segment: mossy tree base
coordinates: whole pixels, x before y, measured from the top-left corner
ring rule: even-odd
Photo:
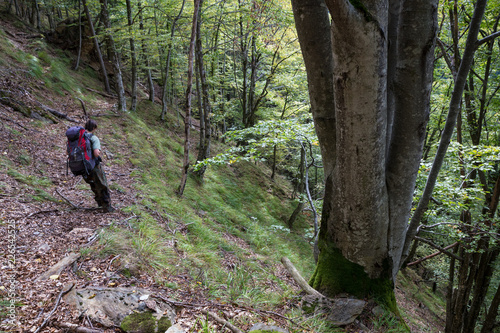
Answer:
[[[372,299],[392,312],[399,316],[399,312],[397,307],[394,290],[394,282],[389,278],[390,274],[387,274],[388,278],[371,278],[364,271],[363,267],[346,259],[338,248],[323,246],[320,253],[318,263],[315,272],[309,282],[311,286],[326,296],[331,297],[346,293],[360,299]]]

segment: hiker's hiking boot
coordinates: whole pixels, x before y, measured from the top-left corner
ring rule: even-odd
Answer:
[[[103,212],[108,213],[114,212],[115,210],[115,208],[108,204],[109,205],[104,205],[102,206]]]

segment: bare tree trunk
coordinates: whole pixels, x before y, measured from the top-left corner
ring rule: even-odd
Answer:
[[[167,111],[168,104],[167,97],[167,90],[169,78],[169,74],[171,58],[171,54],[173,46],[173,40],[175,32],[176,24],[182,14],[185,4],[185,0],[183,0],[181,8],[178,14],[174,19],[172,23],[171,31],[170,36],[170,40],[168,46],[167,57],[165,65],[165,76],[163,81],[162,100],[162,110],[160,118],[164,122]]]
[[[116,90],[118,97],[118,111],[122,112],[126,112],[127,110],[125,92],[122,76],[120,62],[120,58],[115,45],[113,37],[110,32],[106,36],[106,41],[107,41],[110,54],[113,65],[115,78]],[[111,26],[109,18],[109,14],[107,6],[107,0],[101,0],[102,15],[104,26],[107,28],[108,32],[111,30]]]
[[[39,5],[37,0],[33,0],[33,3],[36,15],[36,26],[38,31],[42,30],[41,29],[41,17],[40,12]]]
[[[142,45],[143,55],[145,63],[145,69],[146,77],[148,85],[149,101],[154,102],[155,94],[154,82],[153,82],[151,70],[150,65],[148,50],[145,42],[142,39]],[[143,22],[142,8],[142,4],[140,0],[138,2],[138,6],[140,25],[140,31],[145,34],[145,30]]]
[[[461,103],[463,93],[466,81],[473,59],[476,49],[476,42],[481,22],[485,11],[487,0],[477,0],[473,16],[469,27],[469,31],[465,48],[456,79],[452,96],[449,106],[449,111],[445,127],[443,131],[439,145],[422,196],[414,213],[407,231],[406,236],[401,263],[403,263],[407,257],[411,242],[415,235],[418,227],[424,214],[427,209],[436,181],[453,134]]]
[[[305,205],[305,203],[302,197],[304,191],[305,185],[305,164],[306,154],[305,149],[301,144],[301,153],[299,169],[299,182],[297,185],[297,193],[299,198],[299,202],[297,206],[290,217],[287,222],[289,228],[292,229],[296,219],[303,209]]]
[[[187,81],[185,109],[185,132],[184,155],[181,182],[177,192],[178,196],[182,196],[184,191],[187,180],[189,165],[190,128],[191,124],[191,101],[194,60],[195,54],[196,28],[197,30],[198,13],[200,6],[201,0],[194,0],[194,9],[190,43],[189,45],[188,62]]]
[[[481,330],[481,333],[489,333],[494,332],[495,327],[499,327],[499,323],[496,320],[498,313],[498,309],[500,305],[500,286],[499,286],[494,296],[487,313],[486,318],[483,324],[483,326]]]
[[[200,162],[210,157],[211,135],[211,122],[210,120],[211,108],[208,83],[207,84],[206,74],[203,57],[203,50],[201,36],[201,8],[199,14],[197,30],[197,38],[196,51],[200,77],[202,101],[200,112],[200,141],[197,162]],[[199,178],[202,179],[206,170],[206,166],[202,166],[196,173]],[[200,0],[200,9],[202,5],[202,0]]]
[[[102,72],[105,88],[106,92],[111,95],[111,90],[108,77],[107,71],[104,62],[99,44],[99,41],[96,35],[96,33],[92,21],[86,0],[82,0],[82,2],[87,18],[88,23],[91,31],[92,36],[91,36],[94,41],[94,45],[96,49],[97,54],[100,64]]]
[[[132,74],[131,83],[131,102],[130,111],[135,112],[137,105],[137,62],[135,46],[135,42],[133,37],[132,29],[133,31],[132,10],[130,0],[126,0],[127,12],[127,17],[129,29],[129,33],[131,37],[129,38],[131,57],[131,76]]]
[[[78,6],[79,18],[78,22],[79,30],[79,42],[77,59],[74,70],[76,71],[78,69],[81,56],[82,46],[82,42],[83,38],[82,33],[82,18],[81,8],[81,3],[82,2],[78,1]]]

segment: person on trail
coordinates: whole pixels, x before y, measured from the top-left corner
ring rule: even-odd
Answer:
[[[115,210],[112,206],[111,203],[110,193],[105,173],[101,165],[102,159],[100,156],[101,152],[101,146],[99,138],[94,133],[98,126],[97,125],[96,121],[91,119],[86,122],[85,129],[88,133],[92,134],[90,137],[93,158],[96,162],[95,166],[88,175],[84,175],[83,179],[90,185],[91,189],[95,195],[95,199],[99,207],[103,208],[104,212],[111,212]]]

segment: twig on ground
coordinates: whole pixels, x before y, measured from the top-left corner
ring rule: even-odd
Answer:
[[[123,224],[127,223],[129,226],[130,227],[131,227],[129,223],[128,222],[133,219],[136,218],[136,219],[140,219],[140,216],[134,215],[132,216],[127,218],[122,222]]]
[[[61,328],[67,329],[67,330],[79,333],[100,333],[105,331],[97,329],[96,329],[79,326],[76,324],[68,323],[62,322],[64,323],[54,322],[53,325],[58,327]]]
[[[32,213],[25,217],[28,218],[29,218],[39,214],[43,214],[48,213],[57,212],[60,210],[56,209],[51,209],[53,210],[45,210],[39,211]]]
[[[201,310],[202,313],[211,317],[217,322],[223,325],[235,333],[244,333],[241,330],[227,321],[221,318],[214,313],[205,310]]]
[[[76,209],[80,209],[80,207],[76,205],[60,193],[58,189],[56,189],[56,193],[59,195],[67,202],[73,207]]]
[[[120,257],[120,255],[116,255],[118,256],[113,257],[109,263],[106,269],[106,270],[110,270],[109,269],[112,264],[114,260]]]
[[[47,316],[45,320],[44,320],[42,324],[34,333],[38,333],[47,323],[48,321],[59,305],[61,299],[63,295],[69,292],[74,286],[74,284],[72,282],[70,285],[65,288],[63,286],[63,288],[59,294],[55,305],[53,309]]]

